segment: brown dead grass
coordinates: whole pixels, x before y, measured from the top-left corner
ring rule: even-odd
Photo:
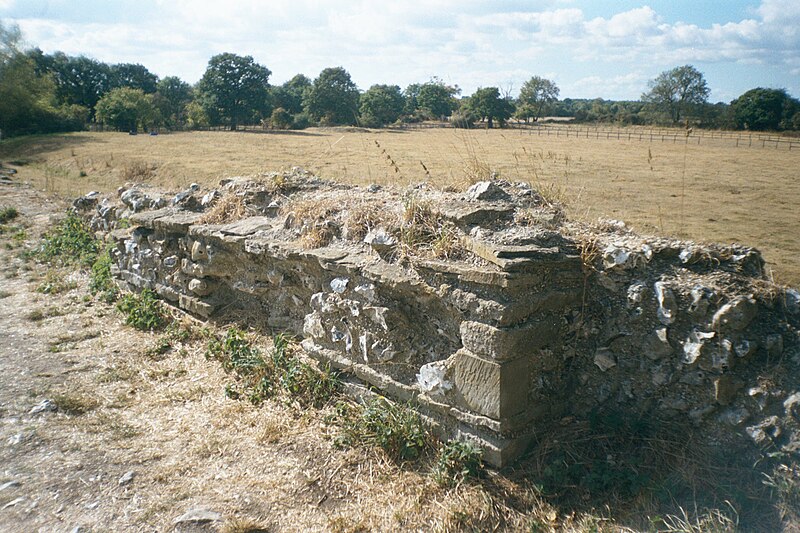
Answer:
[[[800,150],[739,146],[727,141],[703,138],[698,146],[692,136],[684,143],[632,139],[538,136],[535,130],[470,130],[434,129],[413,131],[312,129],[296,134],[237,132],[193,132],[154,136],[132,136],[114,133],[81,133],[4,141],[0,146],[0,160],[29,160],[17,176],[51,192],[71,196],[94,189],[113,191],[125,181],[125,165],[144,160],[157,165],[158,173],[149,182],[178,189],[194,182],[214,187],[220,178],[300,166],[322,177],[358,184],[376,183],[406,185],[426,180],[436,187],[460,186],[491,176],[527,181],[555,200],[567,200],[570,217],[593,220],[600,216],[624,219],[640,232],[673,235],[701,241],[736,242],[760,248],[778,280],[800,286],[800,218],[795,214],[800,203],[800,186],[795,169],[800,168]],[[390,154],[394,165],[388,165],[383,150]]]
[[[247,210],[242,197],[234,194],[227,194],[218,200],[209,211],[202,216],[198,222],[204,224],[216,224],[232,222],[239,220],[247,216]]]

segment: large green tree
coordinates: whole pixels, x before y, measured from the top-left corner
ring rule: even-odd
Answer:
[[[685,118],[686,113],[692,106],[706,104],[710,91],[702,73],[690,65],[685,65],[663,72],[649,83],[649,91],[641,96],[642,101],[649,104],[655,109],[668,115],[673,123],[678,123]]]
[[[311,87],[312,82],[309,78],[302,74],[298,74],[281,85],[271,87],[270,91],[273,107],[278,107],[282,108],[291,115],[295,115],[303,112],[303,95],[306,90]]]
[[[735,122],[737,127],[741,129],[758,130],[768,130],[791,129],[795,128],[792,122],[794,116],[800,111],[800,101],[793,98],[783,89],[756,88],[746,92],[731,102]]]
[[[361,97],[360,111],[361,117],[361,123],[368,127],[380,127],[394,122],[399,118],[403,111],[405,101],[402,94],[400,87],[396,85],[381,85],[377,84],[369,88]]]
[[[498,87],[487,87],[485,88],[479,88],[468,100],[464,107],[465,112],[473,115],[479,119],[487,121],[487,128],[491,129],[495,120],[500,121],[501,128],[514,112],[515,108],[512,102],[505,98],[501,97]]]
[[[84,56],[71,57],[61,52],[56,52],[52,55],[44,54],[38,49],[33,49],[27,53],[35,63],[37,72],[43,75],[49,75],[55,84],[57,101],[61,104],[68,105],[78,105],[86,107],[92,115],[98,101],[111,87],[111,67],[106,64]]]
[[[153,102],[153,96],[146,94],[141,90],[128,87],[120,87],[110,91],[99,100],[96,111],[96,117],[98,121],[122,131],[135,131],[140,128],[145,129],[158,125],[160,116]]]
[[[169,76],[160,80],[157,85],[157,90],[154,96],[154,102],[167,126],[172,128],[181,126],[185,124],[187,120],[186,106],[192,101],[193,93],[191,86],[176,76]]]
[[[39,70],[34,59],[21,49],[21,33],[16,25],[6,27],[0,21],[0,136],[4,136],[72,130],[81,128],[87,119],[86,108],[80,106],[60,105],[56,98],[56,88],[51,76],[47,73]]]
[[[357,87],[351,79],[350,74],[342,67],[325,68],[314,81],[311,87],[306,90],[303,97],[303,104],[306,111],[313,120],[325,125],[334,125],[355,124],[358,116],[359,98],[359,92]]]
[[[534,76],[527,81],[522,86],[518,100],[517,116],[527,121],[531,118],[535,121],[541,116],[546,106],[557,101],[560,91],[557,85],[552,81],[538,76]]]
[[[268,100],[268,81],[271,71],[267,68],[255,62],[252,56],[240,56],[230,53],[224,53],[212,57],[204,74],[198,85],[198,90],[202,97],[201,101],[208,109],[208,115],[229,125],[231,130],[236,130],[238,125],[248,121],[254,122],[269,115],[270,108]]]
[[[426,112],[432,118],[438,118],[449,117],[457,106],[455,98],[460,92],[459,86],[450,86],[446,84],[438,78],[434,77],[428,82],[420,85],[416,99],[418,108]]]
[[[141,64],[120,63],[110,67],[110,88],[126,87],[137,88],[148,94],[156,92],[157,89],[158,77]]]

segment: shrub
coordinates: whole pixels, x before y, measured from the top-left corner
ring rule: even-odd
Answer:
[[[4,224],[16,218],[19,214],[16,208],[12,207],[4,207],[0,209],[0,224]]]
[[[469,478],[478,476],[482,469],[482,450],[471,442],[454,440],[449,442],[440,448],[433,474],[436,482],[442,486],[454,486]]]
[[[270,124],[272,128],[278,129],[282,130],[291,128],[292,122],[292,118],[291,114],[282,107],[279,107],[274,109],[271,115],[270,120]]]
[[[148,289],[144,289],[140,294],[127,294],[122,297],[117,305],[117,309],[121,312],[126,315],[125,322],[126,324],[143,331],[149,331],[161,329],[168,323],[168,319],[164,312],[160,303],[153,292]]]
[[[302,130],[307,128],[310,126],[311,122],[310,118],[308,114],[304,112],[296,114],[292,117],[291,129],[296,130]]]
[[[450,118],[450,122],[453,128],[469,129],[473,128],[475,123],[476,119],[471,113],[454,113]]]

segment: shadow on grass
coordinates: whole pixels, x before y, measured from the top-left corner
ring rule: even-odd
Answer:
[[[5,139],[0,142],[0,160],[12,165],[21,166],[36,162],[42,155],[68,147],[74,147],[102,141],[86,132],[79,132],[68,134],[61,133],[29,135]]]
[[[323,136],[323,134],[302,130],[273,130],[265,129],[263,130],[234,130],[236,131],[226,130],[215,131],[212,133],[242,133],[260,135],[293,136],[298,137],[316,137]]]

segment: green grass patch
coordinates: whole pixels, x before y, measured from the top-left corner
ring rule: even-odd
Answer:
[[[51,295],[61,294],[77,288],[77,282],[69,277],[66,277],[65,273],[55,270],[48,270],[44,277],[34,290],[39,293]]]
[[[483,471],[482,450],[474,444],[466,441],[452,440],[442,446],[438,452],[433,472],[434,479],[440,486],[449,487],[458,485],[471,478],[477,478]]]
[[[408,406],[396,404],[378,395],[360,406],[342,402],[338,403],[334,421],[340,425],[342,430],[335,443],[340,446],[362,445],[379,447],[385,451],[389,458],[399,463],[419,458],[431,444],[431,438],[418,413]]]
[[[148,289],[144,289],[138,294],[127,294],[122,297],[117,305],[117,309],[125,315],[125,323],[137,329],[144,331],[149,331],[160,330],[168,324],[169,318],[164,311],[161,303],[153,292]]]
[[[233,327],[228,329],[223,337],[212,337],[207,348],[206,357],[220,362],[226,371],[234,375],[235,380],[226,386],[226,395],[234,399],[245,399],[257,405],[269,398],[280,394],[305,406],[321,407],[327,403],[337,391],[339,382],[335,374],[328,368],[319,369],[299,359],[284,336],[278,335],[274,338],[272,351],[268,356],[254,346],[246,333]]]

